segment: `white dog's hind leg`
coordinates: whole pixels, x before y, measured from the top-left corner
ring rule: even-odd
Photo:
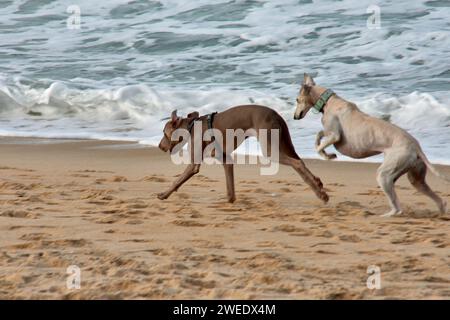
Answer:
[[[390,152],[385,154],[385,159],[382,165],[378,168],[377,175],[377,181],[380,186],[388,198],[391,209],[388,213],[384,214],[383,216],[387,217],[396,215],[400,215],[402,213],[397,195],[394,188],[394,184],[399,177],[406,172],[411,165],[411,154],[409,150],[393,150]]]
[[[431,189],[428,185],[425,180],[427,169],[424,163],[421,161],[408,172],[408,178],[412,185],[420,192],[431,198],[437,205],[441,213],[444,214],[447,212],[447,203],[442,199],[434,192]]]
[[[392,177],[388,173],[384,172],[379,172],[377,178],[377,180],[380,186],[386,195],[388,199],[391,209],[390,211],[382,215],[384,217],[388,217],[396,215],[401,215],[402,211],[401,211],[397,195],[396,194],[394,187],[394,182]]]
[[[316,149],[319,154],[324,158],[328,160],[331,160],[336,158],[336,154],[330,154],[326,153],[324,149],[329,146],[332,145],[340,140],[340,135],[332,131],[321,131],[317,134],[316,141]]]

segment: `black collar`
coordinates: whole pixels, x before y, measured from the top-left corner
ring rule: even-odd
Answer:
[[[188,122],[188,126],[187,128],[189,132],[191,132],[195,122],[198,118],[194,118],[189,124]]]
[[[207,125],[208,129],[212,129],[213,128],[213,124],[214,118],[217,113],[218,112],[214,112],[212,113],[207,115]],[[195,118],[189,123],[188,124],[188,131],[191,132],[196,120],[200,119],[200,116],[199,118]]]
[[[208,129],[213,129],[213,124],[214,118],[217,113],[218,112],[214,112],[210,114],[208,114],[207,119]]]

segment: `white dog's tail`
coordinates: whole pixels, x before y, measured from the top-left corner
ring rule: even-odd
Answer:
[[[428,169],[435,175],[448,182],[450,182],[450,177],[440,172],[431,164],[422,150],[419,145],[418,150],[418,154],[419,156],[425,164]]]

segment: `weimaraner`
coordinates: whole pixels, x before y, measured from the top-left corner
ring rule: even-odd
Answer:
[[[245,131],[252,129],[258,131],[265,128],[270,135],[270,129],[279,129],[279,163],[293,167],[303,179],[312,189],[315,193],[317,197],[326,203],[329,198],[323,187],[321,180],[310,172],[296,152],[292,143],[288,128],[283,118],[275,111],[265,106],[253,105],[243,105],[230,108],[222,112],[201,116],[196,112],[191,113],[185,118],[178,117],[176,111],[172,112],[170,120],[166,123],[163,130],[164,135],[159,144],[159,148],[165,152],[173,150],[178,144],[184,142],[172,136],[175,130],[182,128],[192,132],[193,122],[201,122],[201,129],[202,133],[209,129],[216,129],[222,132],[223,141],[220,145],[228,147],[222,153],[220,161],[224,165],[226,179],[228,200],[232,204],[235,200],[233,164],[222,160],[226,159],[230,159],[230,154],[244,141],[240,141],[234,137],[234,141],[230,143],[231,147],[227,144],[225,131],[228,129],[237,130],[241,129]],[[200,144],[190,143],[190,163],[182,174],[167,191],[158,194],[158,198],[162,200],[166,199],[184,183],[194,175],[198,173],[200,168],[200,163],[195,163],[193,156],[195,152],[194,147],[201,148],[201,153],[203,156],[203,151],[211,141],[202,141]],[[265,150],[272,150],[270,144],[272,139],[265,139],[267,143]],[[193,143],[194,132],[189,138]],[[261,144],[262,139],[257,137]]]
[[[439,197],[428,185],[425,180],[427,168],[434,174],[449,182],[450,179],[439,172],[429,161],[423,152],[417,140],[404,130],[386,121],[372,117],[360,111],[354,103],[349,102],[338,96],[331,91],[316,85],[312,77],[306,73],[297,99],[297,107],[293,119],[302,119],[312,107],[323,114],[322,119],[324,130],[318,133],[315,144],[317,152],[323,157],[328,160],[336,158],[336,154],[327,154],[324,149],[332,144],[341,153],[347,156],[358,159],[384,153],[384,160],[377,172],[377,181],[388,198],[391,210],[382,216],[389,216],[398,215],[402,213],[394,187],[395,183],[399,177],[406,173],[411,184],[419,191],[431,198],[437,205],[441,213],[447,213],[446,202]]]

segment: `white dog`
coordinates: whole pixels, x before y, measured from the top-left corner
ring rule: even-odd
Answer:
[[[410,183],[419,191],[433,199],[441,213],[446,213],[446,203],[434,192],[430,188],[425,180],[427,168],[434,174],[448,181],[450,179],[437,171],[428,160],[422,150],[417,140],[404,130],[386,121],[372,117],[360,111],[355,104],[347,101],[336,95],[332,91],[316,85],[311,76],[306,73],[297,100],[297,107],[295,112],[294,119],[302,119],[312,107],[323,113],[322,122],[324,129],[318,133],[316,141],[316,151],[327,160],[336,158],[336,154],[327,154],[324,149],[332,144],[340,153],[353,158],[364,158],[378,154],[384,153],[384,161],[377,171],[377,181],[388,198],[392,210],[383,216],[389,216],[401,214],[399,202],[393,185],[401,175],[407,173]]]

